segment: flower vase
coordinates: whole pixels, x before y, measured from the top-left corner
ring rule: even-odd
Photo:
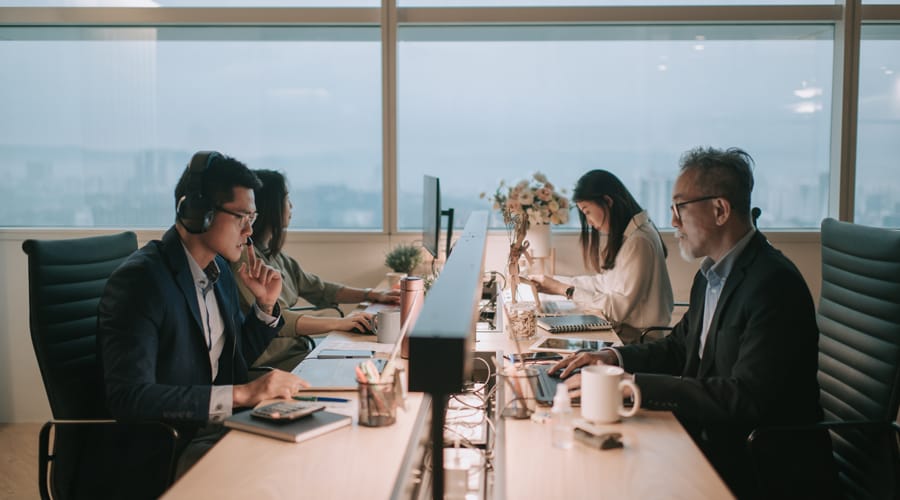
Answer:
[[[530,224],[526,234],[525,238],[529,243],[529,250],[532,257],[545,258],[550,256],[550,251],[552,246],[550,224]]]

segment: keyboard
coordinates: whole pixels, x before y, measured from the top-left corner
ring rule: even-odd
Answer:
[[[535,374],[537,377],[528,377],[532,384],[533,393],[538,404],[544,406],[551,406],[556,392],[556,387],[561,379],[548,373],[549,368],[553,366],[552,364],[534,364],[527,367],[529,375]]]
[[[527,367],[529,375],[533,374],[537,377],[529,377],[535,397],[536,402],[542,406],[552,406],[553,400],[556,393],[556,386],[562,379],[555,375],[551,375],[548,371],[554,364],[533,364]],[[576,405],[580,405],[580,398],[573,398],[571,404]],[[576,373],[580,371],[580,369],[576,369]]]

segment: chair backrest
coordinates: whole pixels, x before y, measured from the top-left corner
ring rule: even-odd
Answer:
[[[900,401],[900,231],[862,226],[826,218],[821,225],[822,255],[822,285],[817,317],[819,332],[819,382],[821,389],[821,399],[826,421],[867,421],[890,422],[897,418]],[[896,464],[892,456],[896,451],[896,443],[890,444],[891,439],[868,439],[858,434],[833,432],[832,437],[834,453],[844,491],[848,497],[875,498],[882,496],[884,487],[896,488]],[[886,485],[884,480],[892,477],[894,484]]]
[[[97,307],[109,276],[137,247],[137,237],[132,231],[112,235],[62,240],[25,240],[22,248],[28,256],[30,319],[31,338],[53,415],[57,419],[108,418],[103,389],[102,376],[97,357]]]

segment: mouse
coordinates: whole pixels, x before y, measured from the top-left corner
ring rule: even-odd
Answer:
[[[351,328],[351,332],[360,334],[373,335],[376,333],[370,328],[369,328],[358,326]]]

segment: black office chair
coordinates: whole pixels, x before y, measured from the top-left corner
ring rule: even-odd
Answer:
[[[896,421],[900,402],[900,232],[825,219],[821,227],[822,253],[822,286],[817,318],[819,330],[819,368],[820,400],[825,413],[824,422],[813,426],[758,429],[747,439],[751,454],[759,460],[770,440],[791,440],[793,436],[829,429],[842,497],[850,499],[879,499],[900,497],[900,461],[898,457],[898,440],[900,429]],[[757,463],[761,487],[770,491],[765,463]]]
[[[39,490],[42,498],[71,498],[158,497],[173,480],[177,431],[161,423],[118,423],[111,419],[105,405],[104,385],[97,355],[97,307],[108,277],[137,247],[136,235],[131,231],[114,235],[51,241],[27,239],[22,247],[28,258],[31,338],[53,416],[41,429],[39,437]],[[127,459],[132,447],[143,440],[166,444],[158,465],[141,462],[142,469]],[[51,454],[51,429],[53,433]]]

